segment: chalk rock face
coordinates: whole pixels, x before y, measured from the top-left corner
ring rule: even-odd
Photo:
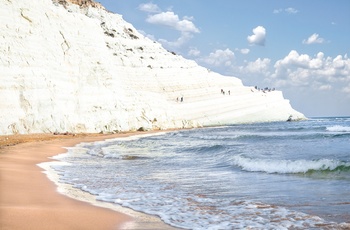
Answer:
[[[92,1],[72,0],[37,0],[33,1],[15,0],[0,0],[0,17],[0,135],[21,133],[66,132],[107,132],[133,130],[161,129],[208,126],[241,123],[273,121],[286,121],[291,114],[294,119],[304,119],[304,115],[294,110],[279,91],[265,92],[243,86],[239,78],[222,76],[164,49],[160,44],[143,36],[130,24],[123,20],[121,15],[109,13],[99,4]],[[225,90],[225,96],[220,90]]]

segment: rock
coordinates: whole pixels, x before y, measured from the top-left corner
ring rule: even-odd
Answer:
[[[140,127],[140,128],[136,130],[138,131],[146,131],[148,130],[144,127]]]
[[[183,128],[270,121],[284,121],[290,114],[295,119],[305,119],[304,115],[294,110],[279,90],[264,93],[252,91],[253,87],[244,87],[240,79],[230,76],[223,76],[198,65],[195,61],[185,59],[180,55],[166,50],[158,43],[143,36],[129,23],[123,20],[121,15],[110,13],[93,1],[73,0],[43,0],[29,1],[13,0],[1,2],[0,13],[0,36],[2,40],[0,44],[0,135],[35,133],[65,133],[91,133],[136,130],[143,126],[145,130],[152,129],[152,125],[158,129]],[[230,96],[221,94],[219,89],[230,90]],[[183,102],[177,102],[176,98],[184,98]]]

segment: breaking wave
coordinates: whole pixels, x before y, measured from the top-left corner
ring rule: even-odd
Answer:
[[[312,160],[282,160],[260,159],[253,159],[249,158],[239,155],[233,157],[233,161],[234,165],[238,166],[243,170],[253,172],[259,172],[272,173],[285,174],[308,173],[318,171],[323,171],[336,172],[340,171],[344,172],[350,172],[350,163],[337,160],[328,159]]]
[[[349,126],[345,126],[335,125],[336,126],[327,127],[326,130],[332,132],[350,132],[350,128]]]

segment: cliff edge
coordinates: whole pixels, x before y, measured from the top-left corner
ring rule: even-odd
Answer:
[[[56,4],[60,4],[64,6],[67,6],[71,4],[74,4],[84,8],[89,7],[91,7],[105,9],[101,4],[96,2],[92,0],[52,0],[52,2]]]
[[[23,133],[84,132],[114,132],[130,130],[137,130],[197,127],[243,123],[275,121],[286,121],[290,116],[294,119],[305,119],[304,115],[294,110],[288,100],[284,99],[282,92],[274,90],[260,90],[244,86],[239,78],[223,76],[198,65],[194,62],[164,49],[160,44],[145,37],[119,15],[108,12],[98,3],[87,0],[41,0],[31,1],[8,0],[0,2],[0,36],[3,40],[0,44],[0,135]]]

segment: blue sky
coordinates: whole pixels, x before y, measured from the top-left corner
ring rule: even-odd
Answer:
[[[222,74],[240,78],[246,86],[270,87],[278,89],[283,91],[285,98],[289,99],[293,107],[307,116],[350,116],[350,0],[242,0],[238,1],[234,0],[157,0],[149,1],[101,0],[100,3],[112,12],[120,14],[138,30],[146,36],[161,43],[167,49],[183,56],[188,59],[193,59],[200,65]]]

